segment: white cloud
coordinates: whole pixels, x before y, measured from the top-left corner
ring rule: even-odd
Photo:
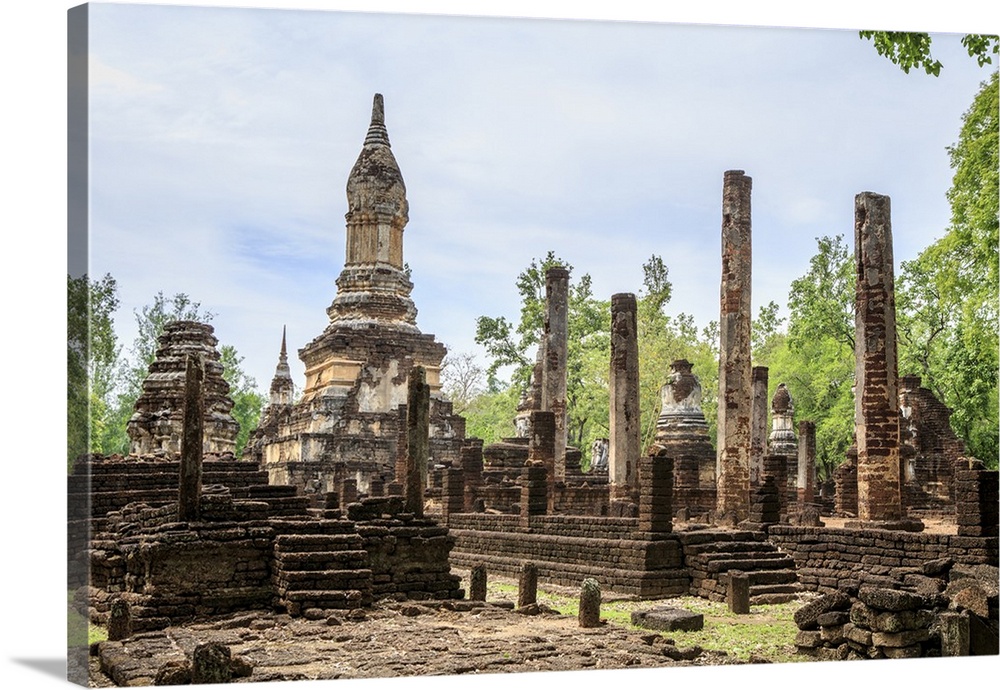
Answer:
[[[866,188],[893,194],[901,228],[897,258],[906,258],[931,240],[932,219],[946,219],[947,161],[942,152],[982,75],[943,47],[956,70],[935,80],[903,75],[850,32],[620,24],[100,5],[94,16],[93,58],[108,85],[92,93],[92,178],[95,263],[119,277],[126,305],[141,305],[158,289],[185,291],[226,311],[235,343],[262,384],[273,370],[273,343],[257,333],[281,327],[262,323],[282,311],[297,320],[307,302],[315,318],[289,326],[303,344],[321,331],[343,257],[344,184],[363,141],[373,92],[385,93],[387,129],[408,186],[411,214],[405,256],[414,268],[420,325],[448,342],[469,342],[475,314],[517,315],[515,276],[532,260],[550,249],[593,277],[597,296],[641,289],[641,264],[654,252],[667,260],[675,286],[674,308],[692,313],[700,324],[717,317],[719,199],[723,170],[741,168],[754,178],[755,302],[779,301],[815,249],[814,236],[850,233],[853,195]]]

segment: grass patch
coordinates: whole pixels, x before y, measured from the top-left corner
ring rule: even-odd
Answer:
[[[73,647],[88,646],[94,643],[107,640],[107,629],[103,626],[92,624],[73,605],[73,592],[69,592],[67,615],[67,647]]]
[[[631,623],[631,613],[636,610],[646,609],[661,605],[681,608],[704,615],[704,628],[700,631],[663,633],[663,637],[672,638],[679,647],[699,646],[706,650],[723,651],[732,657],[745,661],[754,654],[776,663],[806,661],[810,659],[796,654],[795,639],[798,630],[792,615],[802,606],[801,602],[770,605],[753,605],[748,615],[732,615],[725,603],[708,601],[697,597],[686,596],[666,600],[648,601],[618,600],[602,603],[600,616],[610,624],[637,630]],[[578,616],[578,597],[547,590],[540,585],[536,601],[569,616]],[[491,579],[488,583],[488,600],[516,601],[518,588],[516,584]]]
[[[742,615],[732,614],[725,603],[707,601],[694,597],[684,597],[673,600],[669,604],[704,615],[704,627],[701,631],[687,632],[678,631],[665,634],[682,646],[700,646],[705,649],[722,651],[743,661],[755,654],[776,663],[784,663],[810,660],[797,654],[794,642],[798,629],[793,619],[794,613],[802,604],[794,601],[786,604],[752,606],[750,614]]]

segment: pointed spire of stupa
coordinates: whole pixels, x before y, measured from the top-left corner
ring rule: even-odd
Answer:
[[[370,126],[364,142],[364,146],[377,145],[391,146],[384,122],[384,100],[382,94],[376,93],[373,100],[372,113]]]
[[[292,397],[294,386],[287,357],[286,334],[286,327],[283,326],[282,340],[278,363],[276,369],[270,388],[270,404],[290,404],[292,401]]]

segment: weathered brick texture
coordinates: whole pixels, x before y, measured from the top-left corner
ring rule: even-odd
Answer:
[[[750,499],[751,356],[750,337],[751,297],[751,179],[738,170],[725,172],[723,189],[722,270],[720,309],[720,348],[718,414],[717,508],[720,515],[731,514],[739,521],[748,518]]]

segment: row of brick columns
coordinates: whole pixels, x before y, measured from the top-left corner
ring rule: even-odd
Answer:
[[[889,197],[865,191],[855,197],[855,262],[857,271],[855,352],[858,520],[871,525],[907,528],[902,503],[899,451],[899,421],[893,263]],[[750,334],[751,314],[751,179],[737,169],[724,174],[722,206],[722,274],[720,288],[720,339],[717,465],[717,513],[737,522],[749,518],[751,489],[764,481],[767,371],[764,367],[751,368]],[[800,423],[795,499],[801,506],[815,501],[815,425],[811,422]]]
[[[895,523],[903,519],[899,464],[899,436],[892,245],[888,197],[866,192],[855,197],[855,251],[858,276],[856,302],[856,403],[858,519],[867,522]],[[723,175],[722,274],[720,289],[720,339],[717,467],[717,514],[739,522],[750,517],[751,489],[765,481],[767,369],[751,367],[750,326],[751,258],[751,179],[738,169]],[[566,419],[565,376],[568,271],[554,266],[546,274],[547,306],[544,337],[542,409],[530,412],[529,459],[522,478],[521,517],[526,526],[532,516],[553,512],[556,481],[565,480]],[[647,461],[649,473],[666,464],[667,458],[639,459],[638,357],[635,295],[618,293],[612,297],[611,329],[609,478],[612,498],[651,506],[643,491],[660,492],[661,484],[652,489],[643,485],[640,465]],[[419,515],[423,497],[416,479],[426,477],[426,423],[418,436],[414,425],[419,423],[417,407],[426,411],[426,391],[407,416],[408,442],[418,446],[407,454],[407,507]],[[800,422],[795,499],[802,506],[815,500],[815,424]],[[469,508],[464,491],[451,490],[449,507]],[[475,471],[460,469],[447,475],[448,483],[470,480]],[[427,388],[421,377],[418,388],[411,384],[411,397]],[[775,484],[780,494],[786,493],[787,480]]]

